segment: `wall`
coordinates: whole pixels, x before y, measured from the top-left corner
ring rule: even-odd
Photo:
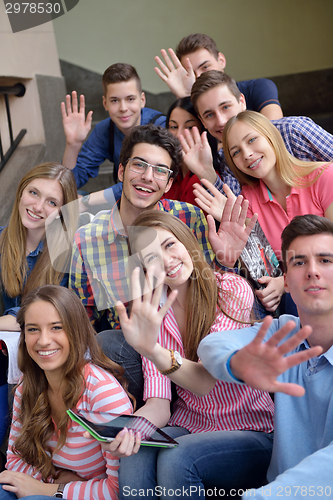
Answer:
[[[20,81],[26,86],[26,94],[20,98],[13,96],[9,97],[13,128],[13,134],[15,138],[22,128],[27,129],[27,133],[20,144],[23,146],[45,142],[45,133],[38,87],[35,75],[39,74],[51,77],[61,78],[61,72],[52,22],[17,33],[12,32],[9,20],[5,12],[5,4],[0,1],[0,85],[12,85]],[[4,150],[8,150],[9,140],[7,132],[7,124],[3,99],[0,99],[0,128],[2,135]]]
[[[60,59],[83,67],[101,74],[110,65],[118,61],[132,63],[137,69],[142,79],[144,89],[155,93],[166,91],[166,86],[154,72],[154,56],[158,55],[161,48],[175,47],[183,36],[195,32],[207,33],[214,38],[227,59],[227,71],[237,80],[273,76],[318,70],[333,67],[332,25],[333,15],[333,0],[120,0],[80,0],[77,6],[65,15],[53,21],[58,50]]]

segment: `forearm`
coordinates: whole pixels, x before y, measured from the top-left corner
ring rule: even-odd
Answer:
[[[62,162],[63,166],[67,167],[67,168],[72,170],[76,166],[77,160],[78,155],[82,146],[82,143],[78,143],[80,144],[76,144],[72,145],[66,144],[66,146]]]
[[[158,398],[150,398],[146,401],[145,405],[135,412],[135,415],[142,416],[147,419],[155,425],[160,428],[166,426],[170,418],[170,404],[169,400]]]
[[[0,317],[0,330],[3,331],[20,331],[20,327],[17,321],[15,316],[14,316],[10,314]]]
[[[192,392],[199,397],[204,396],[210,392],[215,385],[216,379],[210,375],[200,362],[194,362],[183,358],[181,367],[177,370],[168,376],[170,380],[183,388]],[[171,366],[171,358],[170,351],[157,344],[153,355],[149,358],[155,365],[158,370],[163,371],[168,370]]]

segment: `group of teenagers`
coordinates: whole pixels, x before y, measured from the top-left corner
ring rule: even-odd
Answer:
[[[283,117],[274,83],[264,79],[237,83],[224,72],[225,58],[208,35],[196,34],[184,38],[175,51],[163,51],[155,70],[177,97],[166,116],[146,107],[139,77],[132,65],[116,63],[103,74],[103,104],[110,116],[91,131],[92,112],[85,114],[84,96],[68,95],[61,105],[66,142],[63,164],[47,163],[34,167],[20,182],[9,224],[0,231],[1,280],[5,313],[0,319],[0,330],[20,332],[17,363],[23,375],[15,389],[5,471],[0,473],[0,500],[15,499],[43,500],[51,496],[73,500],[122,499],[137,496],[152,498],[224,496],[260,498],[290,495],[295,498],[331,496],[333,489],[331,474],[333,458],[333,333],[333,194],[329,179],[333,174],[333,137],[307,117]],[[178,446],[166,449],[140,446],[142,436],[125,427],[111,443],[101,444],[68,417],[66,410],[73,409],[144,416],[178,442]],[[263,276],[256,291],[241,274],[241,253],[258,220],[285,273],[279,277]],[[118,182],[102,191],[78,196],[77,192],[107,158],[113,162]],[[6,381],[6,353],[3,345],[0,370],[1,442],[9,425],[8,388]],[[78,228],[79,212],[93,210],[96,206],[104,208],[88,223]],[[261,303],[264,319],[256,318],[254,303]]]

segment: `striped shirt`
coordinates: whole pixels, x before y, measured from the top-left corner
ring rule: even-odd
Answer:
[[[93,500],[108,499],[116,500],[118,496],[118,477],[119,459],[107,451],[103,451],[100,443],[93,438],[87,439],[83,437],[84,429],[74,421],[69,420],[69,425],[65,445],[53,455],[52,462],[58,468],[68,469],[82,477],[85,481],[75,481],[66,484],[64,490],[64,498],[71,500]],[[129,414],[133,412],[129,398],[117,380],[108,372],[92,364],[86,364],[85,372],[86,387],[77,405],[77,409]],[[41,481],[41,473],[12,452],[13,445],[21,429],[21,425],[19,421],[22,391],[22,384],[16,390],[13,409],[13,418],[9,440],[6,468],[9,470],[23,472]],[[58,432],[56,428],[54,434],[47,443],[53,451],[58,442]]]
[[[236,384],[217,381],[215,386],[209,394],[203,397],[198,397],[191,392],[176,385],[179,398],[175,405],[175,410],[168,424],[185,428],[192,433],[225,430],[251,430],[269,432],[273,431],[273,423],[274,405],[268,393],[255,390],[245,385]],[[227,273],[222,275],[216,272],[216,278],[224,297],[222,304],[228,315],[239,320],[248,321],[253,303],[253,293],[246,280],[236,275]],[[144,389],[144,399],[155,397],[171,400],[171,383],[169,379],[158,371],[153,363],[143,357],[143,370],[145,382]],[[170,308],[163,320],[159,336],[159,342],[163,347],[176,350],[185,358],[185,355],[181,335],[172,308]],[[215,321],[210,332],[222,331],[243,328],[244,324],[229,318],[218,309]]]
[[[119,300],[125,304],[129,302],[130,294],[128,269],[129,271],[128,239],[123,227],[118,228],[114,217],[119,205],[115,205],[112,210],[102,214],[89,224],[85,225],[76,232],[74,241],[69,285],[78,295],[86,309],[91,320],[100,318],[102,311],[107,310],[109,323],[112,329],[120,327],[119,319],[114,305]],[[157,209],[169,212],[184,222],[193,232],[196,237],[208,263],[213,262],[214,256],[208,238],[208,229],[207,222],[203,213],[199,208],[186,203],[173,200],[160,200],[157,205]]]

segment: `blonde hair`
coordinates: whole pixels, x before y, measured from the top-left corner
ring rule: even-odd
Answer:
[[[230,119],[224,127],[222,141],[225,158],[236,179],[242,184],[246,184],[253,186],[258,184],[259,180],[242,172],[237,168],[229,151],[228,138],[231,129],[234,124],[238,122],[245,123],[255,130],[268,141],[274,152],[276,157],[276,168],[279,175],[286,185],[291,186],[306,187],[314,183],[320,176],[324,172],[324,168],[315,179],[309,182],[303,178],[310,174],[325,163],[321,162],[306,161],[300,160],[292,156],[287,150],[281,135],[277,128],[263,115],[257,112],[247,110],[240,113]]]
[[[18,187],[12,212],[8,226],[3,230],[0,240],[1,272],[0,270],[2,287],[8,296],[15,297],[23,294],[43,284],[59,284],[62,278],[70,257],[68,253],[62,256],[64,262],[57,262],[56,269],[52,266],[45,238],[43,244],[43,250],[29,276],[27,277],[29,271],[26,256],[26,245],[27,231],[22,223],[19,211],[19,207],[24,189],[35,179],[42,178],[56,180],[60,184],[63,194],[63,206],[77,199],[77,192],[75,180],[72,172],[62,165],[50,162],[39,165],[30,170],[22,179]],[[73,240],[74,233],[77,227],[78,207],[76,203],[71,203],[71,211],[70,222],[66,224],[66,228],[62,228],[63,218],[60,210],[60,225],[62,232],[66,229],[69,242]],[[58,236],[54,235],[55,241]]]

